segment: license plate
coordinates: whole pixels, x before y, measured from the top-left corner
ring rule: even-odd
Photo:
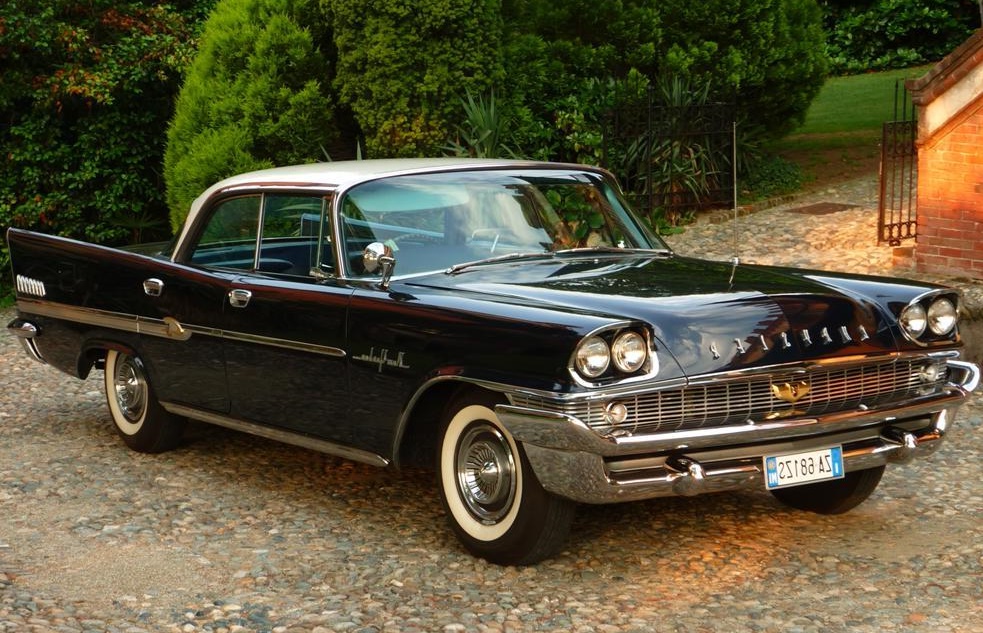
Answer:
[[[842,478],[844,474],[842,451],[841,447],[837,446],[818,450],[764,457],[765,477],[767,490],[826,480]]]

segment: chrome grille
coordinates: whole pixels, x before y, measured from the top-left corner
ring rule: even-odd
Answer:
[[[802,416],[826,414],[902,401],[938,390],[945,379],[944,363],[935,382],[925,382],[920,376],[921,369],[933,362],[922,359],[903,359],[838,368],[811,370],[804,372],[785,372],[717,381],[675,389],[645,392],[601,401],[577,401],[566,403],[529,396],[513,396],[514,405],[550,410],[576,417],[603,435],[615,431],[642,434],[716,427],[791,415]],[[613,399],[629,408],[629,418],[615,429],[609,423],[604,414],[605,408]],[[809,392],[793,404],[774,396],[773,387],[787,385],[808,386]]]

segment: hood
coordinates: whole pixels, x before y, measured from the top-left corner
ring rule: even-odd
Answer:
[[[609,255],[581,256],[560,256],[550,259],[476,266],[453,275],[441,274],[411,280],[411,285],[483,295],[484,299],[594,314],[615,321],[644,321],[652,328],[660,353],[669,352],[688,376],[836,356],[897,350],[896,342],[884,314],[870,299],[848,290],[842,283],[838,289],[800,271],[690,259],[676,256]]]

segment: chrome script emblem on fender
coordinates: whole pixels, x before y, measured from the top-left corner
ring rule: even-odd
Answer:
[[[811,390],[808,384],[803,381],[792,383],[775,384],[771,385],[771,389],[774,396],[779,399],[791,403],[795,403],[809,394]]]
[[[406,369],[410,369],[409,365],[405,363],[405,352],[397,352],[395,357],[390,356],[390,350],[383,348],[378,354],[373,346],[368,354],[363,354],[353,357],[354,360],[366,362],[377,366],[380,373],[386,368]]]

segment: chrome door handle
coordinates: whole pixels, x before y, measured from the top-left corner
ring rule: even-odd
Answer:
[[[230,305],[237,308],[243,308],[247,306],[252,296],[250,291],[243,289],[234,289],[229,291],[228,296]]]
[[[151,278],[144,280],[142,285],[144,293],[148,296],[157,297],[161,296],[164,287],[164,283],[162,280],[155,278]]]

